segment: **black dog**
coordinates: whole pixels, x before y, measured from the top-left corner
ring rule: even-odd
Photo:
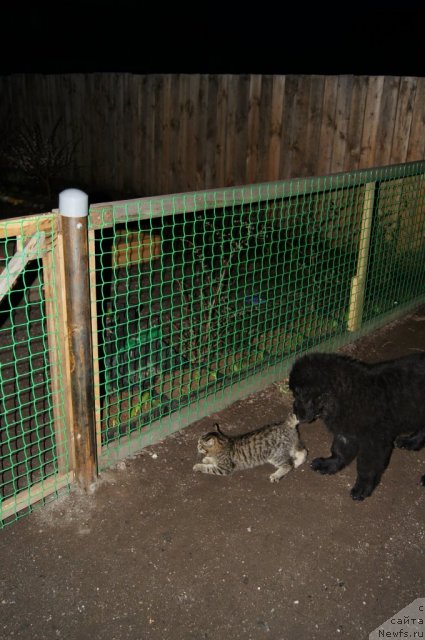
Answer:
[[[396,441],[397,446],[413,449],[418,449],[425,445],[425,352],[374,364],[365,363],[343,355],[322,353],[313,353],[300,357],[292,367],[289,378],[289,386],[294,396],[294,412],[300,422],[310,422],[318,418],[322,419],[333,436],[330,458],[315,458],[311,464],[313,469],[324,474],[334,474],[346,466],[357,457],[357,480],[351,491],[353,500],[362,500],[372,494],[388,464],[396,438],[402,434],[411,434]]]

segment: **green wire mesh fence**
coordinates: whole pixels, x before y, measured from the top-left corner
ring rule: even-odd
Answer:
[[[312,349],[333,350],[425,301],[425,161],[325,177],[92,205],[89,218],[89,251],[96,433],[100,468],[282,377],[297,354]],[[69,363],[63,271],[62,228],[55,214],[0,223],[0,520],[6,524],[70,485],[74,478],[75,457],[69,446],[73,439],[69,400]]]
[[[7,522],[30,510],[33,504],[40,502],[69,483],[69,458],[64,417],[62,381],[58,364],[61,359],[60,354],[59,317],[57,301],[56,271],[54,267],[51,222],[41,218],[32,218],[30,227],[24,220],[1,222],[0,304],[0,521]]]
[[[332,348],[357,336],[359,332],[386,321],[387,316],[423,299],[425,292],[425,203],[424,162],[407,165],[334,176],[130,201],[91,208],[93,280],[96,289],[97,339],[97,369],[96,392],[102,444],[102,466],[157,439],[232,401],[247,390],[258,388],[284,374],[289,362],[300,352],[317,347]]]

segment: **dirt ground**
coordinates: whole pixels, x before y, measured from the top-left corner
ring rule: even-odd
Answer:
[[[288,415],[292,399],[273,385],[202,420],[103,473],[97,491],[91,497],[73,492],[0,531],[0,637],[5,639],[182,640],[256,639],[285,640],[342,638],[360,640],[395,613],[425,593],[424,531],[425,489],[418,483],[425,470],[425,452],[395,451],[381,483],[371,498],[357,504],[348,495],[355,478],[355,464],[331,478],[318,475],[309,468],[311,458],[328,453],[330,438],[321,422],[299,427],[309,453],[307,462],[275,485],[269,482],[270,467],[264,466],[223,478],[193,473],[197,438],[217,420],[228,431],[241,432]],[[425,349],[425,306],[344,350],[354,355],[373,361]]]

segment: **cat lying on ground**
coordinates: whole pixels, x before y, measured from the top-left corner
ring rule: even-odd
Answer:
[[[198,441],[198,450],[204,457],[201,463],[195,464],[193,470],[207,474],[228,475],[237,470],[252,468],[269,462],[276,467],[276,471],[270,475],[270,482],[277,482],[293,468],[297,468],[305,461],[307,452],[299,437],[298,428],[298,421],[294,415],[290,414],[285,422],[276,422],[241,435],[227,435],[222,432],[218,424],[215,424],[216,431],[212,431],[200,437]]]

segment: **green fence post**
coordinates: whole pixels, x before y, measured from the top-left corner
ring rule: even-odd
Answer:
[[[59,212],[61,216],[61,225],[63,240],[64,266],[69,353],[72,425],[72,432],[76,481],[84,490],[90,490],[97,477],[97,459],[93,373],[93,357],[91,327],[88,243],[88,195],[76,189],[67,189],[59,194]]]

